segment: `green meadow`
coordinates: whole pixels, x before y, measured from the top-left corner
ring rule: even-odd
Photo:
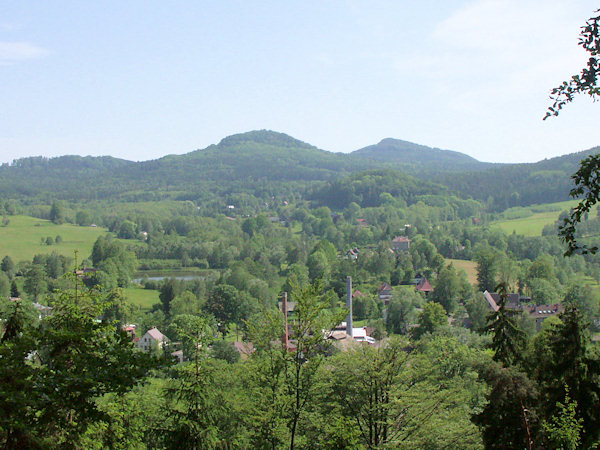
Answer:
[[[515,233],[527,236],[541,236],[543,228],[547,225],[554,223],[558,218],[561,212],[567,210],[575,206],[579,202],[576,200],[539,205],[534,205],[527,208],[518,208],[518,214],[525,217],[509,218],[515,214],[515,208],[505,211],[504,216],[508,218],[491,223],[491,226],[502,229],[505,233],[510,234]]]
[[[159,295],[159,291],[155,290],[145,289],[138,285],[134,284],[129,287],[124,289],[124,293],[127,300],[134,305],[140,307],[142,311],[149,311],[153,305],[160,302]]]
[[[477,285],[477,263],[474,261],[466,260],[452,259],[446,258],[446,264],[452,263],[454,267],[457,271],[462,269],[466,272],[468,280],[472,285]]]
[[[50,221],[27,216],[8,216],[10,223],[6,226],[0,227],[0,258],[8,255],[16,262],[24,260],[30,260],[37,254],[48,254],[54,251],[65,256],[73,256],[75,249],[79,252],[80,259],[89,257],[95,240],[101,235],[107,232],[106,228],[96,227],[83,227],[71,224],[56,225]],[[62,243],[48,245],[40,243],[42,238],[46,239],[49,235],[54,240],[58,236],[62,236]]]

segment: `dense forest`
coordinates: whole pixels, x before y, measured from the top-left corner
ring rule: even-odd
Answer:
[[[224,138],[219,144],[189,154],[140,163],[108,158],[74,157],[21,159],[0,168],[0,234],[20,215],[83,228],[105,228],[88,254],[64,255],[59,250],[67,235],[45,237],[30,260],[0,253],[0,447],[13,448],[590,448],[600,442],[599,256],[591,254],[566,257],[557,229],[568,210],[536,235],[503,232],[493,221],[528,208],[507,208],[567,200],[571,174],[589,151],[531,164],[486,164],[457,153],[391,140],[348,154],[331,154],[277,132],[258,131]],[[600,215],[588,213],[578,230],[577,238],[590,243],[600,240]],[[155,295],[152,305],[141,305],[131,292]],[[350,318],[347,278],[352,281]],[[351,317],[357,334],[348,330]]]
[[[269,198],[299,195],[304,196],[319,184],[371,169],[390,169],[443,185],[464,197],[478,200],[494,211],[501,211],[509,207],[566,200],[571,187],[570,176],[584,157],[595,152],[598,148],[529,164],[492,164],[480,162],[461,153],[431,148],[393,139],[384,139],[378,144],[345,154],[324,151],[281,133],[262,130],[226,137],[218,144],[180,156],[172,155],[156,160],[136,163],[108,157],[86,157],[68,156],[48,159],[42,157],[24,158],[0,166],[0,196],[19,199],[28,203],[32,197],[47,201],[58,200],[78,201],[116,199],[123,201],[149,201],[166,199],[191,200],[202,206],[206,215],[220,212],[234,198],[249,196],[256,197],[268,203]]]

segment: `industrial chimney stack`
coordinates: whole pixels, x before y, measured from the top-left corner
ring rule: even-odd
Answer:
[[[346,323],[346,331],[348,336],[353,337],[353,333],[352,310],[352,280],[350,276],[347,276],[347,292],[346,305],[349,310],[349,312]]]

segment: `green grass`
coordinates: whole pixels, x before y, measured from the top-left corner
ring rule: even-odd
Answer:
[[[135,305],[140,307],[144,311],[149,311],[153,305],[160,302],[159,295],[159,291],[153,290],[145,289],[137,285],[131,285],[133,286],[124,289],[124,293],[128,301]]]
[[[527,217],[515,219],[502,220],[492,223],[492,226],[502,229],[505,233],[510,234],[515,233],[527,236],[540,236],[545,225],[554,223],[558,218],[562,211],[570,209],[578,203],[577,199],[569,201],[539,205],[534,205],[528,208],[532,211],[538,211]]]
[[[98,236],[105,234],[107,230],[100,227],[82,227],[70,224],[57,225],[47,220],[24,216],[9,216],[10,223],[5,227],[0,227],[0,258],[9,255],[15,262],[32,259],[37,254],[49,254],[54,251],[65,256],[73,257],[74,251],[78,250],[80,260],[89,257],[94,243]],[[61,244],[41,245],[41,239],[51,236],[54,240],[58,234],[64,239]]]
[[[472,285],[477,285],[477,263],[474,261],[454,259],[446,259],[446,264],[452,263],[455,269],[458,270],[462,269],[466,272],[468,280]]]
[[[584,276],[584,280],[585,284],[591,288],[593,294],[597,295],[595,296],[600,296],[600,285],[593,277],[589,276]]]
[[[302,230],[302,224],[298,222],[293,222],[293,224],[291,228],[293,234],[301,234]]]

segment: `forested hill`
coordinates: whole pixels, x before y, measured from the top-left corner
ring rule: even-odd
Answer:
[[[0,197],[45,200],[59,199],[76,200],[110,199],[133,201],[169,198],[215,204],[252,197],[266,203],[273,197],[297,197],[319,188],[320,183],[344,178],[354,173],[370,170],[395,170],[446,186],[452,191],[486,202],[493,209],[501,210],[507,207],[567,199],[570,186],[570,175],[575,172],[581,159],[599,148],[529,164],[492,164],[480,162],[464,154],[426,147],[400,140],[384,139],[378,144],[346,154],[325,151],[281,133],[262,130],[228,136],[217,144],[182,155],[170,155],[153,161],[135,162],[109,157],[91,157],[69,156],[54,158],[25,158],[0,166]]]
[[[342,154],[325,151],[293,138],[285,134],[262,130],[229,136],[225,138],[218,144],[180,156],[170,156],[153,161],[141,163],[140,167],[143,171],[168,172],[167,176],[173,179],[173,184],[179,178],[202,177],[206,180],[224,184],[235,183],[241,181],[252,183],[258,180],[265,182],[276,181],[301,181],[324,180],[335,178],[340,175],[360,170],[366,166],[360,162],[351,160]]]
[[[483,171],[470,171],[457,176],[453,174],[440,174],[435,181],[457,191],[481,201],[486,202],[491,210],[501,211],[509,207],[567,200],[572,184],[571,175],[577,171],[580,161],[591,154],[600,153],[600,147],[595,147],[584,151],[544,160],[535,163],[513,164],[500,165]]]
[[[255,195],[259,190],[261,196],[286,195],[303,191],[314,182],[336,179],[359,171],[389,167],[401,169],[414,174],[418,172],[415,165],[398,161],[392,163],[376,158],[362,157],[325,151],[281,133],[259,130],[226,137],[218,144],[182,155],[171,155],[155,160],[137,163],[110,158],[77,157],[43,158],[25,158],[0,167],[0,196],[48,196],[74,200],[116,197],[129,200],[149,200],[167,197],[195,200],[204,200],[234,193],[245,193]],[[419,169],[439,170],[437,159],[444,152],[426,156]]]
[[[7,197],[26,197],[37,196],[43,193],[57,193],[60,197],[81,198],[89,198],[92,191],[94,197],[106,197],[125,187],[111,174],[120,173],[126,173],[134,168],[137,163],[108,156],[96,157],[87,156],[85,157],[70,155],[53,158],[37,157],[29,157],[16,160],[10,165],[6,164],[0,165],[0,196]]]
[[[267,131],[254,131],[227,137],[218,144],[183,155],[171,155],[155,160],[136,163],[112,158],[77,157],[71,156],[47,159],[41,157],[20,159],[0,167],[0,196],[8,197],[49,196],[70,200],[115,198],[131,200],[149,200],[170,197],[198,200],[234,192],[246,192],[254,194],[257,189],[272,191],[298,190],[307,182],[332,179],[371,166],[361,161],[352,161],[344,155],[324,151],[283,134]]]
[[[442,150],[438,148],[433,148],[397,139],[387,138],[382,140],[377,144],[365,147],[351,153],[350,156],[354,158],[362,158],[376,161],[402,165],[408,168],[420,169],[427,168],[453,172],[471,170],[482,170],[494,166],[492,163],[481,162],[465,154],[459,152],[448,150]]]

